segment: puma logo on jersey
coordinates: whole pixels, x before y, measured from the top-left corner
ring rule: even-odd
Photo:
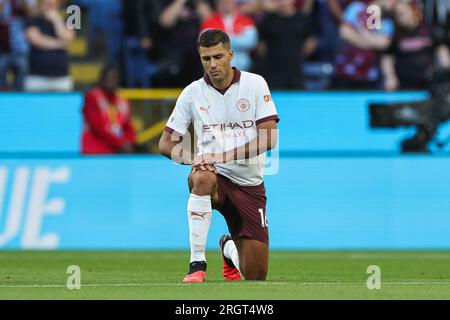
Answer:
[[[210,106],[206,107],[202,106],[200,107],[200,111],[201,111],[205,112],[209,114],[209,112]]]

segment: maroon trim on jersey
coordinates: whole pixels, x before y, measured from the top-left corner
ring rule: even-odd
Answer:
[[[224,89],[219,89],[215,87],[214,86],[211,81],[208,74],[206,73],[205,72],[204,78],[205,82],[209,85],[211,86],[223,95],[224,95],[229,88],[235,83],[239,82],[240,80],[241,75],[241,71],[238,69],[234,67],[233,66],[233,71],[234,73],[232,81],[228,87]]]
[[[258,125],[265,122],[269,121],[273,121],[273,120],[277,122],[277,124],[280,120],[278,116],[279,115],[273,115],[271,116],[270,116],[260,119],[256,121],[256,125]]]
[[[164,130],[165,131],[169,133],[170,134],[178,135],[179,136],[183,136],[182,134],[167,126],[166,126]]]
[[[171,128],[166,126],[164,130],[165,131],[169,133],[170,134],[172,134],[175,130]]]

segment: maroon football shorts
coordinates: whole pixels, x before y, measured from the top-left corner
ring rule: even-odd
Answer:
[[[260,241],[269,244],[268,229],[266,215],[266,192],[264,182],[257,186],[241,186],[232,182],[231,180],[221,175],[217,174],[218,186],[218,192],[219,198],[218,203],[214,204],[213,208],[219,211],[224,217],[231,235],[234,241],[240,238],[248,238]]]

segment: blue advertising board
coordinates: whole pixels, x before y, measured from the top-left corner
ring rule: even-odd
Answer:
[[[139,157],[100,157],[64,159],[4,159],[0,161],[0,248],[13,249],[172,249],[189,248],[186,206],[189,194],[187,184],[188,167],[176,165],[161,156],[143,156]],[[265,177],[268,196],[267,214],[272,248],[283,249],[439,249],[450,248],[450,169],[450,157],[413,156],[409,157],[383,157],[301,158],[281,157],[277,173]],[[215,210],[207,248],[217,248],[219,236],[227,231],[223,217]]]
[[[427,96],[425,92],[407,92],[393,93],[371,92],[338,92],[334,93],[312,92],[274,92],[274,98],[281,120],[279,124],[281,137],[280,150],[290,152],[371,151],[398,152],[400,140],[414,131],[410,128],[390,129],[370,129],[369,124],[369,116],[368,107],[370,102],[391,102],[424,100]],[[21,94],[8,93],[0,95],[0,153],[63,153],[76,154],[80,152],[80,141],[82,126],[82,110],[83,98],[82,93],[66,94]],[[450,135],[450,126],[446,125],[439,134],[444,138]]]

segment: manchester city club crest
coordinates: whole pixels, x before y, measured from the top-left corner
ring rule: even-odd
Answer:
[[[244,98],[243,98],[239,100],[237,104],[237,108],[242,112],[243,112],[247,111],[250,107],[250,103],[248,99]]]

